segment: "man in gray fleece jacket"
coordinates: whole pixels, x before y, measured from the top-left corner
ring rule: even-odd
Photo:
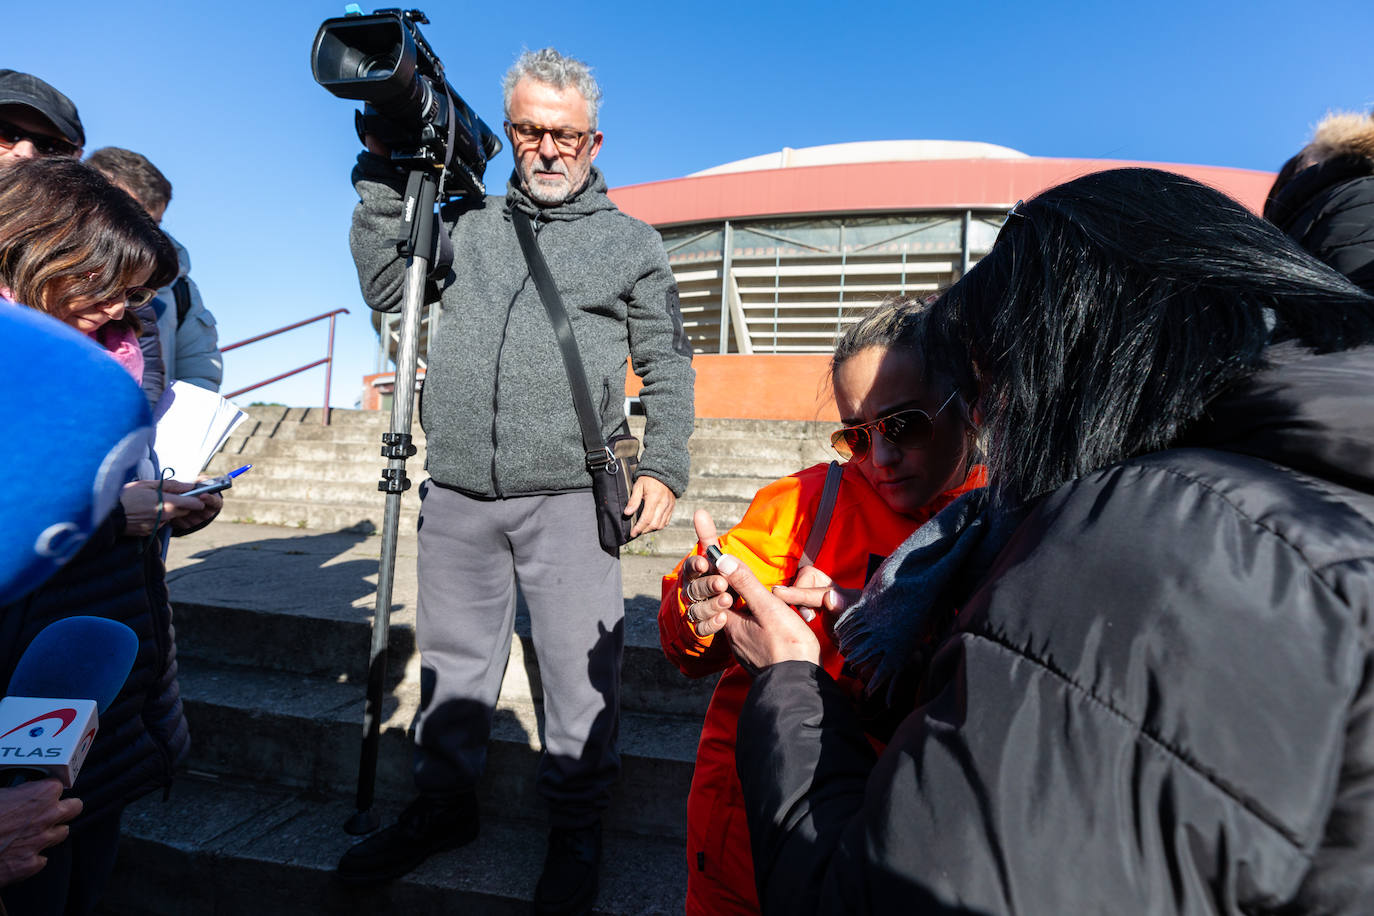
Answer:
[[[652,228],[617,211],[593,162],[603,141],[595,123],[600,92],[586,65],[548,49],[523,54],[505,78],[506,131],[517,165],[506,196],[460,201],[442,213],[455,250],[453,272],[443,281],[437,331],[432,335],[419,416],[427,438],[429,480],[423,484],[419,538],[417,640],[422,656],[422,700],[416,723],[415,776],[420,795],[392,826],[349,850],[338,865],[342,877],[382,881],[408,872],[436,850],[469,843],[477,834],[476,783],[483,770],[491,724],[512,637],[517,581],[528,605],[543,687],[546,728],[537,786],[550,807],[549,853],[535,894],[538,911],[583,912],[595,901],[601,817],[620,766],[616,745],[624,605],[618,557],[601,550],[580,430],[558,343],[519,246],[510,212],[517,208],[528,214],[567,310],[605,435],[622,425],[627,356],[641,379],[646,421],[644,450],[627,513],[644,507],[635,535],[665,526],[689,477],[687,443],[693,424],[691,351],[680,318],[677,289],[659,238]],[[371,137],[353,175],[360,201],[350,238],[364,296],[374,309],[395,311],[402,305],[405,262],[396,253],[403,181]]]

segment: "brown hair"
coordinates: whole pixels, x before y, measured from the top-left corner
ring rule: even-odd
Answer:
[[[65,321],[69,302],[75,299],[106,301],[116,298],[137,281],[156,289],[173,281],[179,271],[176,249],[139,204],[94,169],[72,158],[43,157],[19,162],[0,170],[0,285],[8,287],[15,300]],[[130,310],[122,320],[137,332],[140,323]]]
[[[133,151],[116,147],[104,147],[89,154],[85,161],[118,186],[126,190],[147,210],[165,210],[172,198],[172,185],[162,172],[143,155]]]

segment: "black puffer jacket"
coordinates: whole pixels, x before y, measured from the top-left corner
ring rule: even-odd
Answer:
[[[79,832],[82,824],[171,782],[173,769],[189,748],[189,737],[177,686],[174,635],[159,547],[147,539],[122,536],[123,512],[117,507],[109,520],[96,530],[82,551],[40,588],[21,601],[0,607],[0,683],[7,683],[27,645],[37,633],[54,620],[79,615],[102,616],[128,624],[138,636],[139,647],[134,667],[123,688],[99,720],[99,731],[71,794],[83,799],[84,809],[72,829]]]
[[[876,763],[844,697],[820,670],[800,661],[774,665],[757,678],[740,721],[738,753],[764,910],[777,913],[1200,914],[1371,913],[1374,905],[1374,347],[1320,356],[1297,354],[1217,404],[1186,446],[1147,455],[1075,480],[1037,503],[999,554],[991,573],[968,599],[926,675],[920,701]]]

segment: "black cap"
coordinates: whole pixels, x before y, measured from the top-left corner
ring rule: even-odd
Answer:
[[[67,97],[42,80],[32,75],[7,69],[0,69],[0,105],[22,105],[33,109],[49,121],[70,142],[79,147],[85,147],[84,131],[75,106]]]

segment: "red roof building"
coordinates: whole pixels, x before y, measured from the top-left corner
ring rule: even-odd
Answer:
[[[925,295],[954,283],[989,249],[1009,207],[1041,190],[1093,171],[1130,166],[1165,168],[1214,186],[1258,212],[1273,178],[1272,173],[1208,166],[1033,157],[1005,147],[964,141],[872,141],[783,151],[719,166],[686,177],[617,188],[610,195],[621,209],[659,229],[680,289],[684,324],[696,353],[698,415],[787,419],[834,419],[825,382],[827,359],[840,332],[886,296],[901,293]],[[638,380],[629,378],[627,393],[638,391]]]

